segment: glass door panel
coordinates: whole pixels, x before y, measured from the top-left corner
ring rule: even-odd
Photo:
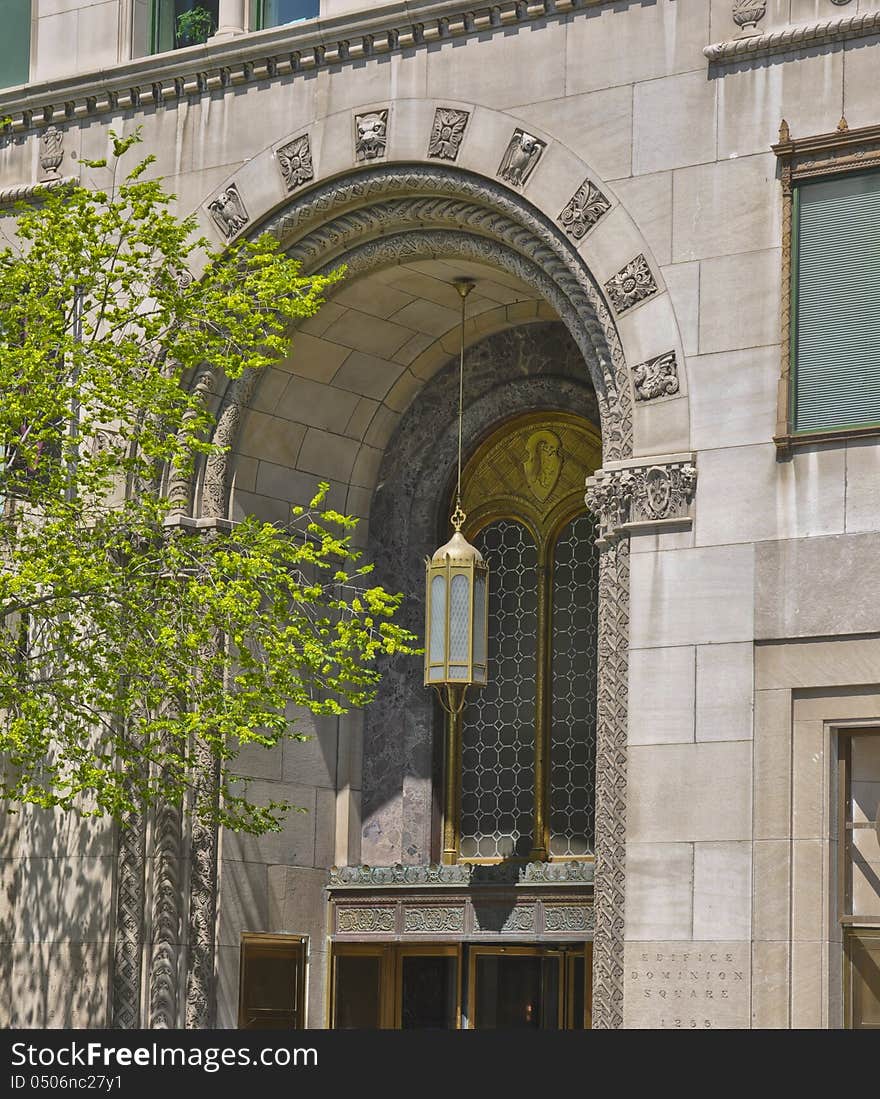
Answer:
[[[383,954],[337,954],[334,960],[333,1025],[334,1029],[379,1029],[382,1025],[382,1006],[381,1002],[383,961]]]
[[[458,957],[454,954],[437,955],[405,954],[400,958],[400,1029],[456,1029],[458,1024]]]
[[[497,951],[473,951],[473,1028],[478,1029],[556,1029],[560,1023],[561,959],[559,955],[544,955],[541,951],[528,948],[508,948]]]

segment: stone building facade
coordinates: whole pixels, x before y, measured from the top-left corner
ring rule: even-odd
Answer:
[[[109,134],[138,128],[178,204],[217,243],[270,230],[310,273],[346,263],[347,275],[318,315],[295,332],[290,358],[219,395],[217,436],[230,450],[201,469],[191,497],[195,517],[280,519],[326,478],[333,506],[362,518],[358,534],[384,581],[408,594],[407,620],[421,630],[423,561],[446,536],[455,449],[459,315],[454,276],[476,281],[467,305],[466,483],[495,540],[495,583],[516,594],[517,614],[496,605],[495,676],[513,686],[466,714],[463,754],[448,762],[446,730],[414,663],[389,668],[379,699],[363,715],[303,720],[313,739],[240,759],[256,791],[303,806],[276,835],[192,837],[161,812],[124,833],[33,812],[2,831],[4,1026],[235,1026],[248,1018],[247,982],[267,957],[290,967],[291,1018],[300,1025],[409,1025],[444,981],[444,1025],[504,1025],[491,991],[536,984],[542,1025],[617,1027],[834,1027],[878,1024],[872,929],[879,924],[877,806],[880,787],[880,406],[809,420],[807,344],[811,190],[870,175],[880,163],[880,0],[507,0],[472,7],[450,0],[367,6],[358,0],[267,6],[220,0],[209,41],[158,52],[157,25],[191,6],[131,0],[13,0],[20,33],[0,103],[13,122],[0,143],[0,203],[30,197],[35,185],[73,177],[98,187]],[[546,761],[526,759],[535,724],[517,730],[515,778],[481,752],[516,741],[504,709],[529,680],[543,684]],[[554,590],[528,642],[529,572],[569,583],[571,606]],[[517,515],[551,556],[538,558],[511,530]],[[481,798],[513,796],[516,827]],[[504,987],[507,959],[533,967]],[[818,377],[831,401],[841,378]],[[515,666],[532,643],[535,665]]]

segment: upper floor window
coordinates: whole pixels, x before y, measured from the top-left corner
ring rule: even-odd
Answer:
[[[6,0],[3,6],[3,32],[0,36],[0,87],[6,88],[26,83],[29,78],[31,24],[31,0]]]
[[[793,338],[794,374],[793,427],[796,432],[880,425],[880,171],[871,171],[797,185],[794,196],[793,281]]]
[[[219,17],[219,0],[153,0],[152,26],[151,30],[152,52],[159,53],[205,42],[217,30]]]
[[[319,0],[253,0],[253,6],[252,25],[254,29],[266,29],[300,21],[317,18],[319,13]]]
[[[444,860],[488,861],[581,858],[592,854],[595,770],[598,564],[593,520],[584,510],[584,480],[600,463],[599,434],[585,421],[564,413],[537,413],[516,419],[488,438],[468,464],[463,475],[463,506],[469,517],[464,533],[489,563],[489,683],[472,692],[450,739],[444,837]]]

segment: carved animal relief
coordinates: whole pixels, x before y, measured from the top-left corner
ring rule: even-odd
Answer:
[[[674,394],[679,391],[679,383],[675,353],[672,351],[635,366],[633,370],[633,378],[636,401],[643,401]]]
[[[516,129],[505,152],[497,173],[505,182],[518,187],[523,186],[534,170],[545,147],[545,143],[536,137],[521,129]]]
[[[216,224],[226,238],[230,239],[246,225],[249,219],[243,202],[234,183],[227,187],[214,199],[208,204],[208,208]]]
[[[439,158],[454,161],[457,157],[463,139],[469,116],[468,112],[449,108],[438,108],[435,112],[428,149],[428,157]]]
[[[283,178],[288,191],[292,191],[314,178],[314,174],[308,134],[299,137],[278,149],[276,155],[278,164]]]
[[[589,180],[585,180],[560,214],[558,219],[563,230],[573,239],[580,240],[610,208],[610,200]]]
[[[645,256],[639,254],[616,275],[605,283],[605,289],[614,308],[618,315],[655,293],[658,289]]]
[[[356,158],[358,162],[366,162],[384,157],[386,151],[387,137],[388,109],[355,116],[355,144]]]

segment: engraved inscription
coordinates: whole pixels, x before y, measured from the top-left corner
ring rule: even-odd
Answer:
[[[625,1006],[626,1026],[657,1029],[702,1029],[744,1027],[748,1026],[749,1006],[749,949],[747,944],[737,943],[704,944],[635,943],[627,945]]]

